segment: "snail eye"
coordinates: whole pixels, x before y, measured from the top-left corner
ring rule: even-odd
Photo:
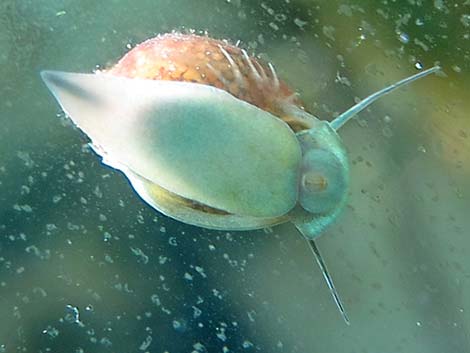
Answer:
[[[347,169],[345,169],[344,164],[334,153],[324,149],[314,149],[307,152],[303,157],[301,173],[299,202],[304,209],[312,213],[329,213],[339,206],[342,202],[345,196],[347,189]]]
[[[311,192],[321,192],[326,190],[328,186],[328,180],[325,176],[318,172],[314,171],[309,171],[302,176],[302,186],[305,190],[309,190]]]

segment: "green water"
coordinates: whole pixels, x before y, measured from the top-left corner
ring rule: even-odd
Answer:
[[[470,1],[293,1],[202,0],[88,1],[1,1],[0,6],[0,291],[0,352],[274,352],[415,353],[470,352],[470,10]],[[290,225],[254,232],[215,232],[185,225],[156,213],[136,196],[121,173],[102,165],[87,145],[87,140],[63,115],[37,75],[42,68],[86,72],[111,65],[132,46],[156,34],[176,30],[186,32],[193,29],[233,41],[273,62],[280,76],[298,90],[308,109],[325,120],[347,109],[356,100],[390,83],[438,63],[446,73],[424,79],[380,101],[340,130],[351,159],[352,183],[348,205],[338,221],[318,242],[352,321],[351,327],[343,323],[304,241]]]

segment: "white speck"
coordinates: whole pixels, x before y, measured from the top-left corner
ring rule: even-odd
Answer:
[[[59,334],[59,330],[54,327],[50,326],[49,326],[41,332],[44,334],[46,334],[52,338],[54,338],[58,336]]]
[[[149,261],[149,256],[148,256],[139,248],[137,248],[131,247],[131,250],[134,255],[138,257],[138,262],[142,262],[143,264],[147,264]]]
[[[252,310],[248,312],[247,311],[247,315],[249,319],[251,322],[255,322],[255,318],[256,312],[253,310]]]
[[[415,66],[416,69],[421,70],[423,69],[423,66],[421,62],[416,62],[414,66]]]
[[[462,71],[462,70],[459,66],[455,65],[452,66],[453,71],[455,71],[457,73],[461,73]]]
[[[26,204],[27,205],[20,205],[16,204],[12,207],[17,211],[22,211],[27,213],[31,213],[33,211],[31,206]]]
[[[17,153],[17,157],[21,159],[24,163],[26,167],[31,168],[34,166],[34,162],[31,158],[28,152],[18,151]]]
[[[253,343],[247,340],[246,340],[242,343],[242,347],[245,349],[252,348],[254,346]]]
[[[177,330],[179,330],[181,328],[182,324],[177,320],[173,320],[172,324],[174,329]]]
[[[383,126],[382,133],[385,137],[390,138],[393,136],[393,133],[389,126],[385,126],[384,128]]]
[[[267,5],[265,3],[261,3],[261,7],[270,15],[271,15],[271,16],[275,14],[275,11]]]
[[[67,304],[65,309],[66,313],[64,318],[66,322],[73,323],[80,323],[79,315],[79,311],[77,307],[71,306],[73,305]]]
[[[149,346],[150,346],[152,341],[152,337],[150,336],[151,335],[147,336],[145,340],[142,343],[139,348],[139,350],[144,351],[146,351]]]
[[[199,307],[193,306],[192,305],[193,311],[193,318],[198,318],[202,313],[201,309],[197,308]]]
[[[227,339],[227,337],[225,333],[225,328],[221,327],[223,328],[220,328],[220,332],[215,335],[222,341],[225,342]]]
[[[353,14],[351,7],[349,5],[341,4],[339,7],[337,12],[341,15],[348,16],[346,17],[351,17]]]
[[[52,203],[58,203],[61,199],[62,201],[62,196],[58,195],[54,195],[52,198]]]
[[[295,18],[294,20],[294,24],[300,28],[301,29],[303,29],[304,26],[308,24],[308,22],[306,21],[304,21],[298,18]]]
[[[465,27],[470,27],[470,14],[463,14],[461,17],[460,22],[461,20],[461,22],[464,26]]]
[[[193,345],[193,347],[194,351],[191,353],[203,352],[207,352],[207,348],[202,344],[199,342],[198,342]]]
[[[406,33],[403,32],[399,34],[399,40],[403,43],[407,44],[409,41],[409,35]]]
[[[274,31],[278,31],[279,30],[279,26],[273,22],[270,22],[269,25]]]
[[[195,270],[204,278],[207,278],[207,275],[205,273],[203,268],[199,266],[195,266]]]
[[[444,0],[434,0],[434,6],[437,10],[442,11],[444,11],[448,10],[444,3]]]
[[[322,29],[323,33],[326,37],[332,41],[335,41],[335,37],[334,36],[335,32],[335,28],[332,26],[324,26]]]
[[[420,47],[425,51],[429,51],[429,46],[425,43],[417,38],[414,38],[414,44],[415,44]]]
[[[99,186],[96,186],[93,192],[95,196],[96,196],[101,199],[103,196],[103,195],[102,191],[101,191]]]
[[[103,241],[105,242],[109,242],[111,240],[112,236],[109,232],[104,232],[103,237]]]

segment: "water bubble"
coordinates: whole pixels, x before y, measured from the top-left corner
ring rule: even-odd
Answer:
[[[461,17],[460,22],[461,20],[461,22],[464,26],[465,27],[470,27],[470,14],[463,14]]]
[[[149,261],[149,256],[144,253],[140,248],[136,248],[132,247],[130,248],[133,254],[138,257],[138,262],[140,262],[144,264],[147,264]]]
[[[178,332],[185,332],[187,327],[187,325],[186,320],[182,319],[174,319],[172,323],[173,328]]]
[[[410,39],[408,34],[403,32],[399,34],[399,40],[403,43],[407,44],[408,43]]]
[[[139,347],[139,350],[144,351],[146,351],[151,344],[152,342],[152,336],[148,335]]]
[[[423,66],[421,62],[416,62],[414,66],[415,66],[416,69],[421,70],[423,69]]]
[[[191,353],[206,352],[207,352],[207,349],[202,343],[198,342],[193,345],[193,347],[194,351]]]
[[[384,128],[383,126],[382,133],[385,137],[390,138],[393,136],[393,133],[389,126],[385,126]]]
[[[308,22],[306,21],[304,21],[298,18],[295,18],[294,20],[294,24],[301,29],[303,29],[304,26],[308,24]]]
[[[457,73],[461,73],[462,71],[461,67],[460,67],[457,65],[453,65],[452,67],[453,71]]]
[[[65,309],[66,313],[64,318],[65,320],[66,321],[70,323],[79,323],[80,321],[79,316],[79,312],[78,308],[68,304]]]
[[[254,346],[253,343],[247,340],[246,340],[242,343],[242,347],[245,349],[252,348]]]
[[[47,326],[47,328],[42,331],[43,334],[47,334],[48,336],[52,338],[56,338],[59,334],[59,330],[56,328],[51,326]]]

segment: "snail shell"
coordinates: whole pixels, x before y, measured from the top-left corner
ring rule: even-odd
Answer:
[[[226,91],[235,97],[251,104],[278,117],[284,121],[296,132],[310,128],[312,123],[307,117],[293,115],[292,110],[304,110],[303,106],[296,93],[283,81],[279,79],[273,65],[248,54],[246,50],[230,44],[225,41],[213,39],[208,37],[191,34],[167,33],[148,40],[138,45],[127,53],[110,69],[105,71],[109,74],[133,78],[190,82],[213,86]]]

